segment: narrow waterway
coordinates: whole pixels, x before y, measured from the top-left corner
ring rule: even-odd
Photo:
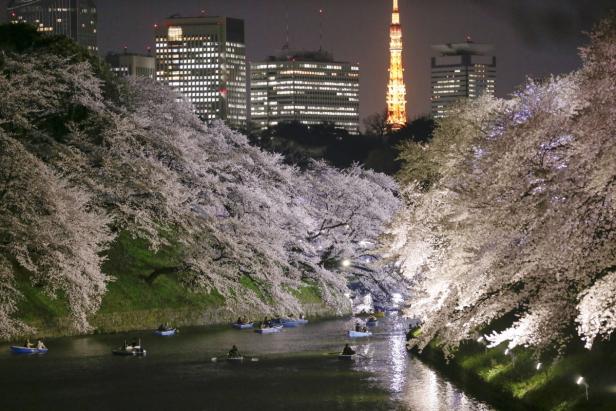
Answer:
[[[380,320],[372,338],[349,340],[344,331],[353,326],[353,318],[312,323],[302,327],[287,329],[278,334],[259,335],[250,330],[239,331],[227,327],[182,329],[176,337],[156,337],[149,332],[64,338],[47,341],[50,352],[45,355],[20,356],[9,354],[8,345],[0,346],[0,410],[188,410],[253,410],[257,409],[360,410],[378,410],[453,411],[490,410],[488,406],[468,396],[423,363],[407,354],[405,347],[405,322],[394,316]],[[148,352],[147,358],[111,356],[110,349],[139,336]],[[254,358],[241,364],[211,360],[222,355],[235,343],[245,356]],[[350,342],[362,356],[353,362],[341,362],[332,353],[340,351],[345,342]]]

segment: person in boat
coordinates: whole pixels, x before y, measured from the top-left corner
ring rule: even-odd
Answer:
[[[165,326],[164,324],[160,324],[158,328],[158,331],[165,331]]]
[[[236,358],[241,357],[241,355],[236,345],[233,345],[231,349],[228,353],[228,357],[231,358]]]
[[[35,346],[30,342],[29,338],[27,339],[25,340],[27,341],[25,341],[23,346],[27,348],[32,348]]]
[[[46,347],[42,341],[40,340],[38,340],[37,343],[37,349],[46,349]]]
[[[350,347],[348,343],[346,343],[342,351],[342,355],[354,355],[356,352]]]
[[[133,348],[137,347],[140,345],[136,342],[138,341],[133,340],[130,345]]]
[[[304,314],[302,313],[299,314],[299,319],[303,320],[304,318]]]
[[[237,324],[245,324],[245,322],[244,322],[242,317],[238,317],[237,322]]]
[[[364,333],[368,331],[367,327],[365,326],[363,326],[361,330],[361,332],[365,332]]]
[[[362,330],[361,324],[358,322],[356,322],[355,327],[355,331],[357,332],[361,332]]]

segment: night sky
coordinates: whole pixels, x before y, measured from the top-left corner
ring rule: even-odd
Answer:
[[[474,41],[494,43],[497,60],[497,74],[496,91],[498,96],[506,96],[528,76],[543,76],[571,71],[581,65],[576,50],[587,40],[580,32],[591,28],[594,21],[603,16],[616,1],[609,0],[399,0],[404,38],[404,58],[409,118],[430,112],[430,44],[463,41],[468,33]],[[285,12],[289,14],[291,49],[319,49],[319,8],[323,8],[323,46],[339,60],[359,62],[361,69],[361,118],[384,109],[388,58],[388,28],[391,10],[390,0],[162,0],[98,0],[99,18],[99,47],[102,53],[112,50],[120,50],[126,45],[132,51],[143,51],[152,44],[153,24],[172,14],[178,13],[184,16],[199,15],[203,9],[210,15],[223,15],[245,19],[247,51],[249,61],[258,61],[280,49],[285,40]]]

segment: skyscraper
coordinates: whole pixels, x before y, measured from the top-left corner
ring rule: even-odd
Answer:
[[[180,92],[192,102],[198,115],[207,122],[217,119],[225,120],[228,125],[235,128],[245,128],[247,124],[247,79],[243,20],[216,16],[186,18],[174,16],[165,20],[155,27],[156,59],[156,79]]]
[[[97,52],[97,10],[94,0],[11,0],[8,5],[8,21],[12,23],[28,23],[34,25],[39,32],[61,35],[67,36],[93,52]]]
[[[106,62],[110,65],[113,72],[120,76],[146,77],[149,78],[154,79],[156,73],[154,56],[148,55],[142,55],[142,54],[123,52],[125,53],[110,53],[105,58]]]
[[[389,80],[387,88],[387,122],[390,127],[395,130],[400,128],[407,122],[406,107],[406,90],[403,75],[404,71],[402,61],[403,44],[398,5],[398,0],[393,0],[392,22],[390,26],[390,53]]]
[[[336,128],[344,129],[353,134],[359,134],[359,86],[360,74],[358,65],[345,62],[336,62],[330,54],[320,50],[315,52],[287,52],[275,57],[271,56],[267,62],[251,63],[251,121],[260,131],[283,122],[298,121],[307,125],[314,125],[331,122]]]
[[[483,94],[494,95],[496,74],[496,57],[487,55],[488,52],[492,50],[493,46],[489,44],[474,43],[469,39],[464,43],[450,43],[432,46],[440,55],[431,59],[431,82],[432,94],[431,101],[433,118],[441,118],[446,117],[452,104],[463,98],[475,98]]]

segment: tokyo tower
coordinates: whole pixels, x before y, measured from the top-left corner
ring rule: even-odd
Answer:
[[[387,102],[387,124],[394,130],[398,130],[407,122],[406,109],[406,90],[403,77],[402,52],[403,47],[402,42],[402,33],[399,14],[398,4],[398,0],[393,0],[392,22],[390,26],[390,55],[389,78],[386,100]]]

